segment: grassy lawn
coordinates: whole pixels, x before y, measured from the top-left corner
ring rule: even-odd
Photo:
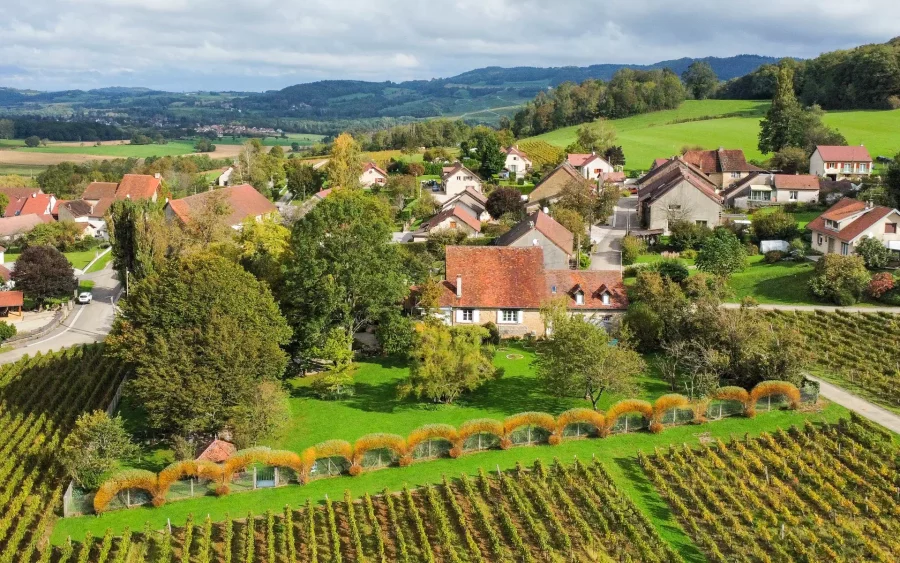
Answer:
[[[264,146],[289,146],[293,143],[296,142],[302,146],[310,146],[321,141],[324,137],[323,135],[296,133],[288,133],[286,138],[276,137],[267,137],[264,139],[260,139]],[[232,145],[241,145],[251,139],[248,137],[239,137],[233,138],[227,134],[226,136],[212,140],[213,144]]]
[[[78,290],[80,294],[80,292],[89,292],[94,288],[95,282],[91,280],[80,280]]]
[[[824,212],[824,208],[819,210],[802,211],[790,213],[797,221],[798,227],[801,231],[805,230],[807,224]],[[773,212],[781,207],[775,206],[774,206],[760,208],[752,214],[767,214]]]
[[[759,159],[763,157],[756,146],[760,119],[768,107],[768,102],[732,100],[687,100],[677,109],[650,113],[610,121],[618,134],[618,141],[623,147],[627,159],[626,170],[647,170],[654,159],[668,157],[679,153],[683,145],[698,145],[708,149],[722,147],[744,149],[747,159]],[[838,111],[826,113],[824,123],[841,130],[850,145],[865,144],[874,158],[879,155],[893,156],[900,148],[900,110],[885,111]],[[563,148],[574,140],[578,126],[560,129],[534,137]],[[719,116],[740,113],[740,116],[675,123],[679,121],[709,116]]]
[[[96,257],[97,252],[102,252],[102,250],[96,249],[85,251],[76,251],[63,253],[73,267],[74,268],[82,270]],[[5,253],[4,258],[5,262],[15,262],[21,254],[20,248],[12,248]],[[102,268],[102,265],[94,269],[93,267],[91,271],[96,271]],[[110,259],[105,257],[97,262],[107,261]]]
[[[98,259],[96,261],[85,273],[89,273],[96,272],[101,270],[109,263],[112,258],[112,254],[111,251],[105,254]]]
[[[147,145],[130,145],[132,144],[94,146],[88,142],[83,146],[56,146],[51,143],[47,147],[21,148],[17,150],[25,152],[50,153],[85,154],[125,158],[129,157],[144,158],[152,156],[173,156],[194,153],[194,143],[190,141],[172,141],[164,145],[151,144]]]
[[[814,266],[813,262],[790,262],[786,261],[770,264],[763,262],[763,255],[748,258],[749,266],[744,271],[733,274],[727,283],[735,293],[734,301],[739,302],[744,296],[753,296],[759,303],[773,304],[822,305],[808,290],[808,283],[813,274]]]

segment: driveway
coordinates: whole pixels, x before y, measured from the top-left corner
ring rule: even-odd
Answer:
[[[900,434],[900,416],[867,401],[841,388],[807,374],[808,379],[818,382],[820,386],[820,395],[858,414],[863,417],[896,433]]]
[[[591,239],[594,249],[591,258],[591,270],[621,270],[621,240],[627,231],[627,228],[635,226],[637,221],[636,214],[637,200],[636,196],[626,198],[621,198],[612,215],[606,225],[595,225],[591,227]]]
[[[91,280],[95,282],[93,290],[93,302],[87,305],[75,305],[75,309],[64,323],[48,334],[38,340],[23,345],[0,355],[0,364],[15,362],[26,354],[33,356],[37,352],[45,353],[76,345],[102,341],[111,329],[115,313],[114,301],[118,298],[121,291],[121,285],[116,278],[110,261],[105,268],[97,272],[80,276],[80,281]]]

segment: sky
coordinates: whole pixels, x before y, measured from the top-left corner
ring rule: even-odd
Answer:
[[[324,79],[402,80],[444,77],[487,66],[581,66],[604,63],[646,64],[676,58],[752,54],[808,58],[827,51],[886,41],[900,33],[900,3],[896,0],[753,0],[694,0],[687,2],[645,0],[297,0],[1,0],[0,5],[0,86],[44,90],[85,89],[109,86],[140,86],[173,91],[220,90],[260,91]]]

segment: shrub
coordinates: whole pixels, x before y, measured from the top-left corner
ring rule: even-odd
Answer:
[[[869,283],[867,290],[869,295],[876,299],[880,299],[886,294],[892,290],[895,286],[894,277],[889,273],[883,272],[874,275]]]
[[[789,401],[790,408],[794,409],[800,406],[801,396],[799,389],[794,385],[788,382],[778,381],[763,381],[755,386],[749,394],[749,399],[747,405],[747,417],[753,417],[756,413],[756,405],[759,400],[770,396],[785,395]]]
[[[588,424],[594,427],[598,433],[602,431],[605,419],[603,413],[591,409],[583,408],[575,408],[562,412],[557,419],[555,436],[560,440],[566,427],[572,424],[581,423]]]
[[[698,249],[706,238],[712,234],[712,231],[707,227],[685,220],[679,220],[672,223],[670,227],[670,244],[677,250],[682,251],[690,249]]]
[[[748,256],[755,256],[759,255],[760,251],[759,247],[756,245],[748,242],[745,246],[745,251]]]
[[[855,250],[856,254],[862,257],[866,267],[870,269],[875,269],[884,268],[889,262],[891,258],[891,251],[875,238],[871,237],[864,237],[856,246]]]
[[[624,265],[630,265],[634,263],[640,255],[647,251],[647,246],[643,239],[631,235],[627,235],[621,240],[622,252],[622,261]]]
[[[691,260],[695,260],[698,255],[698,251],[694,249],[686,249],[680,253],[680,257],[684,259]]]
[[[682,263],[679,259],[673,258],[666,258],[659,261],[653,265],[653,269],[665,278],[667,278],[676,283],[680,283],[689,277],[689,271],[686,265]]]
[[[810,291],[818,297],[842,305],[851,305],[858,301],[869,284],[870,276],[861,257],[852,255],[845,256],[836,254],[827,254],[817,262],[814,274],[809,283]]]
[[[754,236],[757,241],[768,240],[791,240],[799,235],[799,231],[796,220],[792,215],[785,213],[782,209],[778,209],[769,213],[763,213],[758,211],[752,215],[752,225]]]
[[[601,436],[607,436],[615,425],[619,416],[631,413],[639,413],[649,420],[653,419],[653,406],[647,401],[632,399],[621,401],[611,406],[604,416],[604,426],[601,432]]]
[[[783,260],[785,256],[784,252],[776,250],[772,250],[765,253],[764,259],[765,263],[771,264],[779,262]]]
[[[10,325],[4,321],[0,321],[0,343],[11,338],[17,334],[17,329],[15,325]]]
[[[121,472],[104,482],[99,488],[94,497],[93,504],[95,512],[99,514],[105,510],[111,500],[120,492],[129,489],[138,489],[147,491],[151,497],[155,497],[157,488],[157,475],[149,471],[133,469]]]
[[[623,277],[628,278],[637,276],[640,271],[647,269],[650,265],[648,264],[636,264],[629,266],[625,267],[623,271]]]
[[[379,433],[373,433],[357,439],[353,447],[353,451],[350,470],[351,475],[357,475],[362,472],[362,462],[366,453],[374,450],[387,449],[393,452],[397,457],[401,465],[408,465],[410,460],[404,460],[408,453],[405,439],[401,436],[395,434]]]
[[[718,389],[713,392],[711,396],[712,399],[735,401],[741,403],[746,414],[749,407],[750,397],[746,389],[735,386],[726,386]]]
[[[743,246],[735,234],[729,230],[722,228],[717,228],[713,235],[705,238],[696,261],[696,265],[699,270],[724,278],[746,267],[746,254]]]

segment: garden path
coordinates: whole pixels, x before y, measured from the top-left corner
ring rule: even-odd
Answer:
[[[805,377],[820,384],[820,395],[896,433],[900,434],[900,416],[867,401],[839,387],[807,374]]]

